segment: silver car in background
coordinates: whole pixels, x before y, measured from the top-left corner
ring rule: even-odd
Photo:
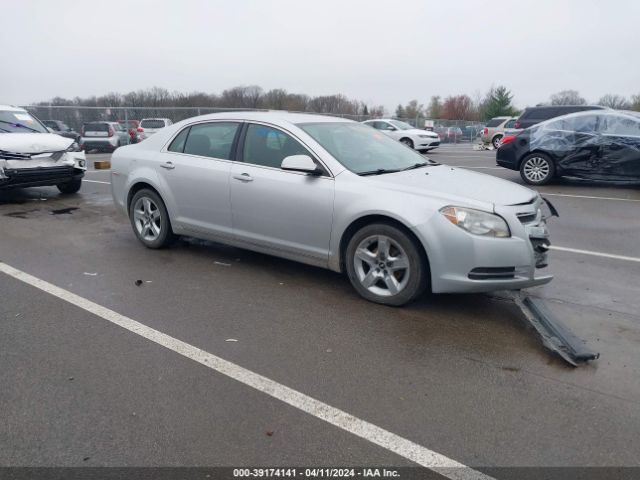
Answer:
[[[135,235],[149,249],[167,246],[177,235],[192,236],[270,254],[346,273],[355,289],[368,300],[389,305],[403,305],[424,292],[478,292],[505,289],[518,289],[548,283],[553,277],[536,273],[546,264],[548,234],[542,214],[542,198],[533,190],[498,178],[434,163],[368,126],[335,117],[279,112],[237,112],[208,115],[185,120],[165,129],[141,143],[120,148],[112,156],[111,187],[116,206],[129,217]]]
[[[164,128],[173,124],[171,120],[167,118],[143,118],[140,122],[138,129],[137,127],[138,137],[143,140],[158,132],[160,130]]]

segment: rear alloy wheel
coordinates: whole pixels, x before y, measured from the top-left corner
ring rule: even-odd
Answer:
[[[555,166],[552,160],[547,155],[540,153],[533,153],[525,157],[522,162],[520,168],[521,178],[527,183],[531,185],[542,185],[547,184],[551,181],[555,174]]]
[[[171,226],[167,210],[162,200],[156,192],[146,189],[142,189],[135,194],[131,202],[129,212],[130,219],[134,232],[139,240],[148,248],[156,249],[163,248],[172,243],[175,238]]]
[[[403,138],[399,141],[408,147],[412,149],[414,148],[414,144],[412,140],[408,138]]]
[[[413,300],[424,291],[427,285],[427,264],[414,240],[398,228],[385,224],[372,224],[362,228],[350,239],[345,257],[347,273],[352,284],[359,294],[368,300],[385,305],[401,306]]]
[[[503,136],[502,135],[498,135],[493,138],[492,143],[495,149],[498,149],[500,146],[501,141]]]
[[[66,183],[58,184],[57,187],[60,192],[64,194],[73,194],[77,193],[80,189],[82,184],[82,179],[75,179]]]

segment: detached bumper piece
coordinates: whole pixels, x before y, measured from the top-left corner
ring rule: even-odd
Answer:
[[[530,297],[518,291],[519,292],[507,292],[508,295],[520,309],[528,322],[539,334],[545,347],[558,355],[571,365],[576,366],[599,358],[600,354],[592,351],[586,347],[585,341],[577,337],[558,319],[547,309],[542,300]]]

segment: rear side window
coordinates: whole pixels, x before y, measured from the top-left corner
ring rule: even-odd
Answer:
[[[525,118],[535,120],[544,120],[552,118],[558,115],[556,108],[548,107],[544,107],[540,108],[537,108],[526,111],[521,118]]]
[[[231,151],[234,140],[239,127],[239,123],[229,122],[216,122],[194,125],[190,127],[184,148],[184,153],[189,154],[214,158],[227,160],[231,160]]]
[[[292,155],[311,155],[299,142],[289,135],[277,129],[261,125],[252,124],[248,127],[244,143],[243,158],[244,162],[252,164],[276,168],[280,168],[283,159]]]
[[[487,122],[486,127],[492,128],[490,127],[495,127],[499,126],[503,121],[504,123],[504,119],[492,119]]]
[[[141,125],[142,128],[158,129],[166,127],[165,126],[165,122],[164,120],[152,119],[145,119],[147,120],[142,120]]]
[[[190,127],[187,127],[180,132],[174,139],[170,145],[168,151],[180,153],[183,153],[187,137],[189,133]]]
[[[516,120],[514,119],[510,120],[504,125],[504,128],[514,128]]]
[[[105,123],[86,123],[88,124],[84,124],[84,128],[85,132],[108,132],[109,130],[109,125]]]

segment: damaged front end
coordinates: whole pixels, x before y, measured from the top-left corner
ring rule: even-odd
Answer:
[[[84,152],[75,151],[74,140],[53,134],[27,133],[8,133],[0,135],[0,189],[6,189],[39,186],[57,186],[62,190],[69,190],[69,185],[79,185],[86,170],[86,158]]]

